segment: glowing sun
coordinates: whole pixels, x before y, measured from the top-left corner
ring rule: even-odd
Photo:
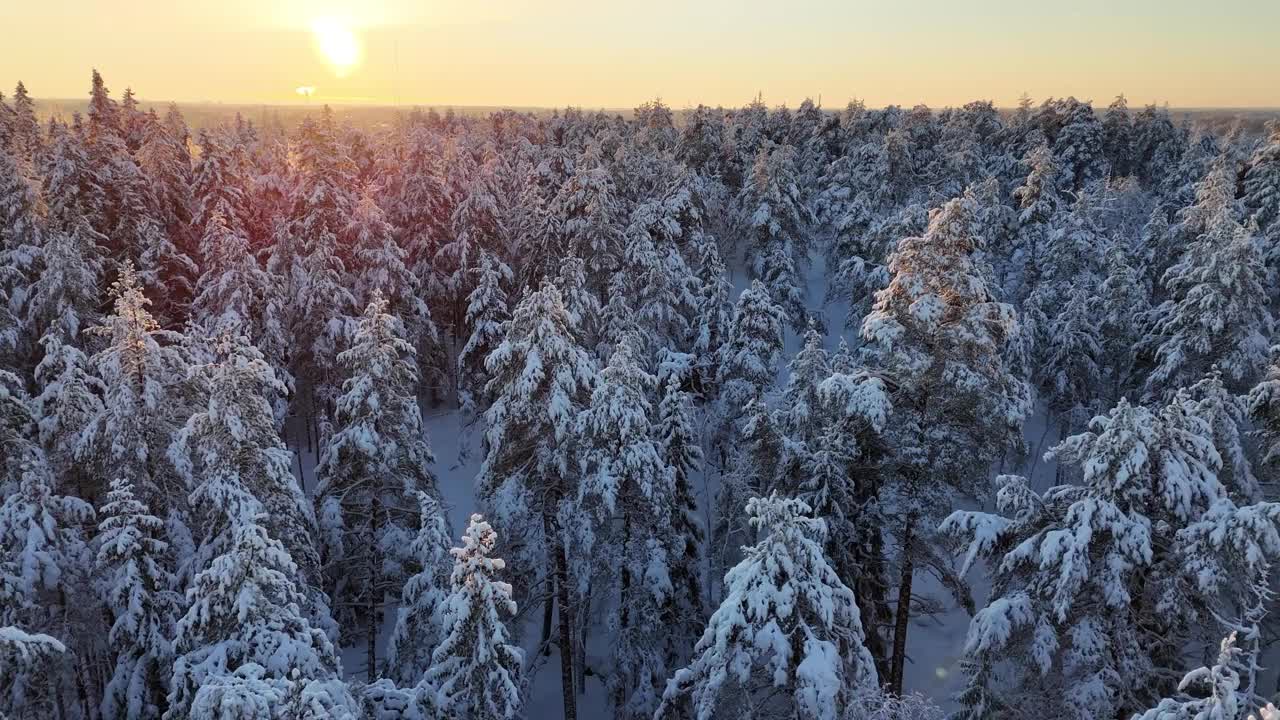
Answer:
[[[347,75],[359,64],[361,57],[361,49],[359,39],[349,26],[333,18],[322,18],[314,21],[311,26],[315,48],[331,67],[335,74],[342,78]]]

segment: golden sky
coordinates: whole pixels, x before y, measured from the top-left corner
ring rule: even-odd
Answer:
[[[857,96],[873,106],[900,104],[954,105],[981,98],[1012,106],[1024,91],[1034,98],[1072,95],[1104,104],[1123,91],[1134,105],[1160,101],[1179,107],[1280,107],[1280,0],[902,0],[468,0],[205,0],[0,0],[7,27],[0,42],[0,85],[6,94],[19,78],[36,97],[80,98],[88,92],[90,68],[98,67],[116,97],[129,85],[142,99],[260,103],[298,102],[297,87],[314,86],[314,102],[535,106],[629,107],[658,96],[675,108],[700,103],[741,105],[761,92],[767,103],[795,105],[809,95],[834,108]]]

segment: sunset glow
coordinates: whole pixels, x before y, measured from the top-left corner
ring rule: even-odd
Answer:
[[[332,18],[321,18],[314,21],[311,26],[315,47],[338,77],[346,77],[357,67],[361,58],[361,48],[359,39],[351,28],[339,20]]]
[[[1280,53],[1275,52],[1280,3],[1263,0],[1224,0],[1209,12],[1191,0],[1056,3],[976,2],[873,3],[866,0],[800,0],[784,4],[757,0],[626,3],[565,0],[452,3],[403,0],[284,0],[269,3],[229,0],[214,5],[140,0],[121,3],[7,2],[3,16],[11,31],[0,45],[0,86],[9,90],[19,78],[44,97],[81,98],[87,67],[98,67],[109,77],[125,77],[140,97],[151,100],[298,103],[295,86],[316,84],[314,102],[627,108],[658,96],[672,105],[741,105],[760,93],[768,104],[798,105],[805,97],[822,98],[825,107],[841,107],[852,97],[878,108],[887,104],[948,106],[983,97],[1010,108],[1024,92],[1036,99],[1072,96],[1104,103],[1123,91],[1135,105],[1167,102],[1176,107],[1272,107],[1280,105]],[[41,46],[50,36],[61,39],[56,54]]]

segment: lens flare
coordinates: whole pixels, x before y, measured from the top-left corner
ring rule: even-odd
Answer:
[[[359,39],[349,26],[333,18],[321,18],[314,21],[311,27],[315,48],[326,61],[338,77],[344,77],[350,74],[361,61],[361,48]]]

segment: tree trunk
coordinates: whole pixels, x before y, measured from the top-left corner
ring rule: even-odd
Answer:
[[[908,520],[904,533],[902,566],[895,617],[894,648],[891,661],[888,691],[895,696],[902,693],[906,648],[913,581],[913,572],[914,568],[912,544],[913,540],[913,520]]]
[[[540,648],[542,646],[544,655],[549,655],[550,649],[549,643],[554,613],[555,604],[554,579],[551,579],[552,591],[548,592],[544,605],[544,610],[541,634]]]
[[[556,589],[559,607],[559,641],[561,660],[562,682],[562,691],[564,702],[564,720],[576,720],[576,701],[574,684],[574,646],[573,642],[574,626],[573,612],[569,603],[567,561],[564,546],[557,536],[554,540],[556,557]]]
[[[378,626],[379,606],[379,589],[382,585],[379,581],[379,566],[377,554],[372,547],[367,552],[370,587],[367,614],[367,681],[370,685],[376,681],[376,643]],[[377,538],[379,527],[380,504],[375,497],[371,510],[372,537]]]
[[[579,695],[585,695],[586,655],[586,645],[588,636],[591,602],[593,586],[589,583],[583,606],[584,611],[578,619],[578,626],[576,646],[576,688]]]

